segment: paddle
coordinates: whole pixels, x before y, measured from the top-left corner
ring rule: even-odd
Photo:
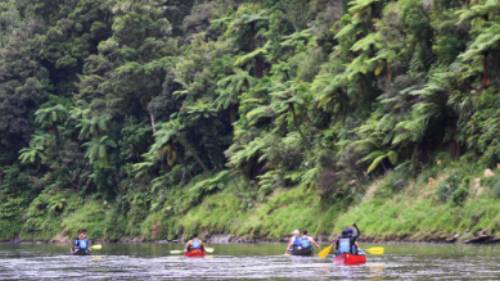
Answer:
[[[91,248],[93,250],[101,250],[102,248],[102,244],[94,244],[96,245],[92,245]]]
[[[373,247],[366,249],[365,250],[366,253],[373,255],[383,255],[384,253],[384,248],[379,246],[377,247]]]
[[[384,248],[379,246],[375,247],[373,247],[363,250],[367,253],[371,255],[383,255],[384,253]],[[328,256],[332,249],[332,246],[328,246],[318,253],[318,256],[322,259],[326,258]]]
[[[172,250],[171,249],[170,254],[181,254],[184,252],[181,250]],[[210,253],[212,253],[216,250],[213,248],[205,247],[205,252]]]
[[[331,251],[333,247],[331,244],[330,246],[326,247],[318,253],[318,256],[322,259],[326,258],[329,254]]]

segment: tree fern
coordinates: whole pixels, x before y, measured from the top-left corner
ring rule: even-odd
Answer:
[[[60,124],[67,119],[68,108],[64,105],[59,103],[54,104],[51,102],[43,106],[35,112],[35,121],[39,124],[43,126],[53,126],[57,124]]]
[[[349,13],[354,14],[358,14],[364,10],[368,9],[370,6],[378,2],[380,2],[380,0],[354,0],[349,2],[349,10],[348,8]]]
[[[458,25],[471,20],[476,17],[486,16],[490,14],[497,14],[500,10],[500,3],[496,0],[484,0],[480,1],[474,1],[479,3],[474,4],[470,7],[465,8],[460,10],[456,12],[459,18]]]
[[[116,143],[108,136],[101,136],[103,137],[98,137],[91,140],[91,141],[87,142],[83,145],[86,149],[85,157],[88,159],[90,164],[98,168],[109,168],[109,150],[117,147]]]
[[[247,113],[245,116],[250,125],[254,125],[258,123],[264,118],[268,118],[273,117],[275,113],[274,112],[272,108],[272,107],[265,105],[261,106],[256,107]]]
[[[358,51],[362,51],[366,52],[370,50],[372,47],[376,49],[378,49],[382,46],[381,42],[382,38],[380,34],[378,33],[371,33],[359,40],[351,47],[351,51],[358,52]]]
[[[87,105],[80,104],[80,106],[72,108],[70,111],[70,117],[72,121],[76,123],[75,127],[79,130],[79,138],[83,140],[84,139],[88,139],[92,137],[100,134],[106,132],[110,125],[112,117],[109,113],[99,113],[94,111]]]
[[[346,73],[347,79],[352,80],[358,75],[367,74],[372,71],[373,71],[374,67],[375,66],[374,61],[370,61],[368,56],[364,54],[362,54],[352,60],[352,62],[346,66]]]
[[[386,160],[387,159],[393,165],[399,164],[398,163],[398,154],[396,151],[392,150],[387,150],[389,151],[374,151],[369,154],[362,159],[363,163],[364,162],[370,163],[366,171],[367,173],[371,173],[372,172],[381,165],[382,161]]]
[[[30,145],[29,147],[23,148],[19,151],[19,155],[18,159],[23,163],[28,164],[32,164],[38,161],[43,162],[47,159],[46,152],[46,146],[41,142],[37,141],[33,141]]]
[[[229,148],[228,152],[229,160],[229,164],[233,167],[240,167],[246,163],[252,158],[258,156],[260,151],[267,145],[265,138],[262,137],[258,137],[246,144],[238,145],[234,144],[233,146]]]
[[[257,177],[259,189],[260,196],[263,197],[269,194],[274,190],[279,187],[283,187],[283,182],[281,172],[278,170],[271,170]]]
[[[155,142],[151,146],[148,153],[144,154],[149,161],[155,161],[161,154],[162,149],[166,146],[171,142],[174,141],[177,136],[182,133],[184,126],[179,119],[173,119],[167,122],[159,124],[158,129],[155,135]]]
[[[254,78],[246,71],[238,68],[234,69],[234,74],[228,76],[222,79],[217,82],[217,93],[218,95],[215,103],[219,109],[227,109],[230,105],[235,104],[239,102],[238,98],[240,94],[252,87],[254,82]]]
[[[265,57],[269,54],[268,50],[269,44],[268,42],[266,45],[260,48],[258,48],[248,53],[244,54],[240,56],[235,59],[234,66],[238,67],[242,67],[244,66],[258,57]]]
[[[470,61],[472,59],[476,56],[485,54],[488,51],[500,48],[500,23],[493,23],[490,27],[486,28],[476,37],[472,43],[468,48],[467,51],[459,56],[462,60],[466,61]]]
[[[308,42],[312,40],[314,38],[311,29],[303,29],[305,30],[298,31],[291,34],[283,37],[280,41],[280,46],[284,48],[298,49],[308,44]]]

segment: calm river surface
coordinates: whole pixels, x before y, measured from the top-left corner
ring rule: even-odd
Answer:
[[[181,249],[183,245],[171,244],[104,245],[101,251],[95,252],[93,256],[72,256],[68,254],[68,246],[60,245],[40,245],[26,244],[22,245],[0,244],[0,280],[500,280],[500,245],[492,246],[473,246],[430,244],[396,244],[384,245],[386,253],[382,256],[369,256],[367,264],[360,266],[336,266],[329,259],[291,257],[283,255],[285,244],[245,244],[211,245],[215,250],[214,254],[205,258],[186,258],[179,255],[170,255],[169,250]],[[372,245],[362,245],[367,248]]]

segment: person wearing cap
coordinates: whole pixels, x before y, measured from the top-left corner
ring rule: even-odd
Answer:
[[[295,247],[300,246],[300,231],[297,229],[296,229],[291,233],[292,235],[289,240],[285,254],[288,254],[292,252]]]
[[[342,232],[339,238],[333,241],[336,250],[336,254],[339,255],[346,253],[354,254],[358,254],[358,249],[356,241],[358,237],[359,237],[361,233],[358,228],[356,224],[354,224],[353,227],[346,227]]]
[[[299,230],[294,230],[288,244],[286,254],[298,255],[303,256],[309,256],[313,254],[312,245],[319,249],[319,245],[312,237],[308,235],[308,231],[304,230],[302,236]]]

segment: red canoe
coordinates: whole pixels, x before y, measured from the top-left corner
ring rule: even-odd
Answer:
[[[333,261],[337,264],[352,265],[357,265],[366,263],[366,256],[364,255],[357,255],[344,253],[344,254],[336,256],[335,257]]]
[[[205,256],[205,252],[204,251],[199,249],[194,249],[196,250],[192,250],[188,252],[186,252],[185,251],[184,256],[189,257],[203,257]]]

